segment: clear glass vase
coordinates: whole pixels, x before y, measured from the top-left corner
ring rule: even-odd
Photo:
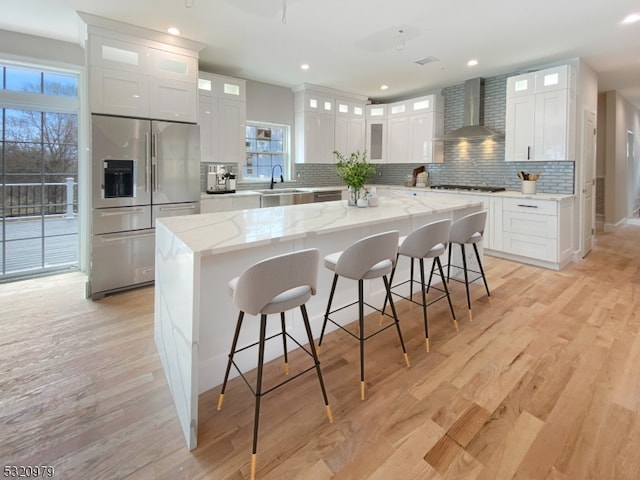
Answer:
[[[362,189],[357,189],[349,185],[348,190],[348,205],[351,206],[357,206],[358,199],[362,198],[366,198],[366,193],[365,189],[361,188]]]

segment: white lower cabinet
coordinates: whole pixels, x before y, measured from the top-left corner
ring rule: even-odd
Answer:
[[[486,254],[501,257],[548,268],[559,269],[568,263],[573,253],[573,197],[566,197],[558,199],[544,199],[521,197],[516,192],[512,197],[499,194],[456,193],[444,191],[428,191],[417,189],[399,189],[379,187],[378,194],[388,196],[432,196],[477,202],[482,202],[488,214],[483,241],[483,248]]]
[[[503,246],[502,250],[507,253],[552,263],[560,268],[568,259],[571,255],[572,216],[572,198],[558,201],[549,200],[506,198],[503,201]]]

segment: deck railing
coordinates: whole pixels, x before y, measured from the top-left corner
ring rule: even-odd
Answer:
[[[65,182],[33,183],[5,184],[0,186],[5,189],[4,202],[4,218],[50,215],[63,215],[67,218],[73,218],[77,212],[77,183],[72,177],[68,177]]]

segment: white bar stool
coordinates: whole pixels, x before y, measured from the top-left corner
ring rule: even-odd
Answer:
[[[469,283],[482,278],[490,304],[492,300],[479,253],[476,244],[482,240],[486,223],[487,211],[480,211],[464,216],[452,224],[449,242],[452,244],[458,244],[461,248],[464,276],[469,316],[469,321],[473,320],[469,288]],[[472,244],[480,271],[476,271],[468,268],[465,250],[465,245],[469,245]],[[448,255],[447,276],[447,282],[450,278],[451,256],[452,247],[450,247]],[[469,272],[479,275],[469,281]]]
[[[428,323],[427,306],[445,298],[447,298],[456,331],[460,331],[455,316],[441,262],[439,256],[445,253],[449,240],[452,220],[446,219],[427,224],[418,228],[407,236],[399,238],[398,256],[405,256],[411,258],[410,271],[410,279],[393,285],[393,280],[396,272],[397,262],[392,271],[390,279],[392,294],[416,304],[422,305],[425,334],[425,345],[427,352],[430,349]],[[414,259],[419,259],[421,293],[423,298],[420,304],[413,299],[414,269]],[[433,259],[428,283],[425,282],[424,259]],[[437,265],[443,288],[430,285]],[[409,282],[409,298],[393,291]],[[428,302],[426,296],[430,288],[438,291],[443,294]],[[385,310],[386,302],[383,311]]]
[[[387,278],[395,264],[399,235],[399,231],[390,231],[369,236],[353,243],[343,251],[330,254],[324,258],[324,266],[333,271],[334,277],[318,345],[319,349],[322,343],[327,322],[331,322],[358,340],[360,345],[360,382],[361,400],[365,398],[364,341],[380,333],[395,324],[407,367],[410,365],[394,304],[390,292],[390,285]],[[365,305],[381,313],[383,311],[364,302],[364,280],[380,278],[383,279],[386,295],[392,310],[394,322],[365,337],[364,330],[364,309]],[[358,281],[358,300],[354,302],[331,311],[332,302],[339,276]],[[335,321],[330,318],[331,314],[349,307],[358,304],[358,312],[359,330],[357,336]]]
[[[305,304],[316,292],[319,260],[319,249],[308,249],[269,258],[250,267],[239,276],[229,282],[229,293],[235,304],[240,310],[217,408],[221,409],[231,366],[234,366],[251,390],[255,397],[253,444],[251,462],[251,479],[255,479],[258,429],[261,397],[313,369],[316,371],[323,397],[329,422],[333,420],[306,309]],[[314,365],[263,392],[262,385],[265,341],[282,335],[285,360],[285,373],[288,369],[286,338],[290,338],[312,358]],[[257,379],[255,390],[234,361],[234,354],[258,345]],[[296,308],[300,308],[309,344],[307,348],[301,344],[296,339],[286,332],[284,317],[284,312]],[[260,315],[260,332],[258,342],[239,348],[237,344],[245,314]],[[282,332],[268,337],[266,335],[267,315],[280,313]]]

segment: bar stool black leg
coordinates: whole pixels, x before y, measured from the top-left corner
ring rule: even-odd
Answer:
[[[481,260],[479,254],[478,249],[476,244],[474,242],[473,246],[475,254],[479,267],[480,271],[490,303],[492,303],[492,299],[489,290]]]
[[[254,421],[253,444],[251,462],[251,480],[255,479],[256,462],[257,452],[258,429],[259,423],[260,405],[262,393],[262,381],[265,345],[266,331],[266,323],[267,315],[262,313],[261,317],[259,347],[255,396],[256,400],[255,405]]]
[[[444,287],[445,293],[447,297],[448,302],[452,316],[455,328],[459,333],[459,327],[454,311],[451,300],[450,295],[447,284],[444,279],[443,269],[439,258],[436,257],[433,265],[437,264]]]
[[[338,275],[334,274],[332,285],[324,318],[322,329],[317,348],[318,353],[320,353],[322,343],[325,331],[329,316],[333,298],[335,291],[338,279]]]
[[[429,279],[428,284],[427,282],[426,292],[429,293],[430,285],[431,287],[432,278],[434,273],[435,263],[435,258],[433,262],[432,260],[432,264]],[[445,281],[444,277],[441,277],[442,282],[445,283]],[[436,259],[438,258],[437,256]]]
[[[465,284],[467,299],[469,316],[469,320],[472,321],[472,314],[470,296],[469,288],[468,273],[467,265],[465,248],[464,244],[460,244],[461,247],[463,266],[465,280]]]
[[[287,346],[286,335],[286,331],[285,316],[284,312],[280,312],[281,319],[281,323],[282,335],[284,355],[284,372],[287,376],[289,372],[288,357]]]
[[[447,271],[447,275],[446,282],[449,283],[450,279],[450,273],[451,261],[452,251],[452,247],[450,244],[448,251],[448,258]]]
[[[358,299],[359,321],[359,332],[360,354],[360,387],[361,399],[365,400],[365,381],[364,358],[364,305],[364,280],[360,279],[358,282]]]
[[[424,259],[420,257],[419,261],[421,280],[422,306],[423,312],[423,316],[425,332],[425,344],[427,352],[431,351],[430,350],[429,342],[428,325],[427,309],[426,296],[425,275],[424,270]]]
[[[410,283],[409,281],[410,291],[409,298],[413,300],[413,292],[414,272],[414,258],[411,258],[410,261]]]
[[[393,285],[393,281],[395,274],[399,258],[399,254],[397,255],[396,256],[396,263],[391,272],[390,279],[389,281],[390,285]],[[386,309],[388,298],[385,296],[381,313],[381,315],[379,323],[381,325],[384,319],[384,314]]]
[[[221,392],[218,399],[217,410],[221,410],[222,406],[227,383],[230,371],[240,332],[244,316],[244,312],[240,310],[239,314],[233,339],[229,355],[229,359],[227,365],[223,382]]]
[[[328,418],[330,423],[333,423],[333,419],[322,375],[314,341],[307,313],[306,307],[303,303],[300,307],[303,319],[303,321],[309,342],[309,346],[315,365],[317,375],[320,385]]]
[[[397,331],[400,341],[403,352],[405,362],[407,367],[410,367],[410,364],[402,335],[397,314],[391,293],[390,284],[385,274],[385,276],[382,277],[389,301],[396,327]]]

